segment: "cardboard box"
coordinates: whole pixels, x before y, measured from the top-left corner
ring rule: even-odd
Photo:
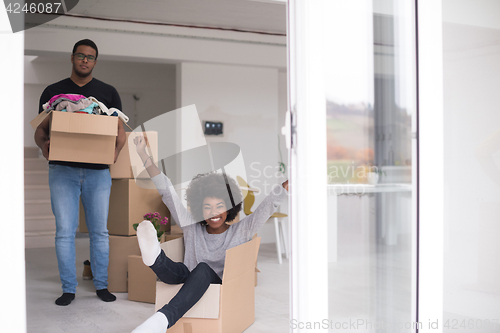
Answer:
[[[170,231],[166,232],[162,235],[161,242],[162,243],[179,238],[182,238],[183,236],[183,232],[181,228],[177,225],[172,225]],[[183,259],[182,259],[178,261],[183,261]]]
[[[143,216],[148,213],[153,212],[158,212],[163,216],[167,216],[171,222],[170,214],[160,195],[156,189],[145,189],[136,185],[134,179],[113,179],[112,184],[110,198],[108,220],[108,230],[110,235],[118,235],[127,236],[134,235],[137,233],[133,228],[133,224],[138,223],[144,220]],[[83,206],[80,203],[79,232],[88,232],[85,221]]]
[[[167,332],[172,333],[208,332],[213,333],[237,333],[242,332],[254,322],[255,316],[255,299],[254,295],[255,273],[255,265],[261,238],[255,238],[244,244],[227,250],[222,285],[211,285],[200,301],[191,309],[172,327]],[[170,301],[180,287],[179,285],[168,285],[158,281],[156,288],[156,295],[155,312]],[[163,243],[162,247],[167,254],[165,248],[172,253],[178,251],[180,239]]]
[[[112,164],[114,161],[114,155],[116,142],[116,138],[118,131],[118,117],[56,111],[51,111],[48,113],[43,112],[30,122],[34,130],[46,117],[50,117],[49,134],[50,140],[49,161],[66,161],[105,164]]]
[[[145,132],[126,132],[127,139],[126,143],[122,150],[121,150],[117,160],[114,164],[110,165],[110,174],[113,179],[138,178],[144,178],[149,179],[149,175],[145,169],[142,161],[136,151],[136,147],[133,140],[137,135],[143,134],[147,137],[148,145],[147,151],[150,156],[152,156],[155,163],[158,161],[158,136],[157,132],[151,131]]]
[[[135,255],[130,255],[128,258],[128,300],[155,304],[156,290],[156,276],[152,269],[144,264],[141,256]]]
[[[168,257],[175,262],[184,262],[184,239],[180,237],[165,242],[160,244],[161,249],[165,252],[166,256]]]
[[[108,278],[108,290],[111,292],[127,292],[128,255],[141,255],[136,235],[128,237],[124,236],[110,236],[109,238],[109,255]]]
[[[257,277],[258,279],[257,273],[260,273],[260,271],[257,267],[257,259],[256,257],[255,268],[255,286],[257,286]],[[258,237],[257,234],[253,234],[255,235],[251,238],[253,239]]]

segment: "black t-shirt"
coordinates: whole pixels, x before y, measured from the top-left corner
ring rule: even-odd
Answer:
[[[94,78],[85,85],[81,87],[76,84],[69,78],[67,78],[46,87],[40,98],[39,107],[39,114],[43,111],[42,105],[46,103],[54,96],[60,94],[78,94],[87,97],[94,97],[108,108],[115,108],[122,110],[121,100],[117,91],[114,87]],[[105,169],[110,166],[103,164],[95,164],[59,161],[50,161],[49,164],[57,164],[75,167],[94,169]]]

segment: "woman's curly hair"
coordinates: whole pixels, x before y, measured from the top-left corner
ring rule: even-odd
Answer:
[[[227,210],[227,215],[226,222],[230,222],[235,219],[241,209],[242,203],[242,194],[236,181],[232,178],[225,174],[210,172],[212,173],[199,174],[193,178],[188,187],[186,193],[186,199],[193,218],[198,222],[204,223],[203,212],[203,200],[208,197],[213,197],[225,200],[226,207],[233,207]],[[234,204],[234,208],[230,198],[232,197]]]

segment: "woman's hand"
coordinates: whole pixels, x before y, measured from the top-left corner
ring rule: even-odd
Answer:
[[[134,139],[134,143],[136,146],[136,150],[138,154],[144,153],[146,150],[147,143],[147,138],[140,134],[141,135],[137,135]]]
[[[134,138],[134,143],[136,146],[136,150],[143,163],[143,165],[146,169],[150,176],[150,177],[154,177],[159,174],[160,174],[160,170],[156,166],[151,156],[146,152],[146,148],[148,144],[147,136],[145,136],[141,133]]]
[[[288,191],[288,180],[286,180],[286,181],[282,183],[283,188]]]

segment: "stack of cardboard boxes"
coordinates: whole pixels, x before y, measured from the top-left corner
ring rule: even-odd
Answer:
[[[112,184],[110,197],[108,221],[109,241],[110,248],[108,272],[108,288],[110,292],[129,292],[129,299],[131,300],[154,303],[154,299],[156,277],[150,269],[143,264],[135,230],[132,224],[139,223],[144,220],[143,216],[148,213],[157,212],[169,218],[169,224],[161,228],[166,232],[162,240],[183,236],[179,228],[174,228],[173,235],[170,229],[170,214],[161,197],[148,177],[147,173],[144,169],[143,164],[135,150],[133,138],[140,133],[127,133],[127,141],[116,162],[110,166],[110,172],[112,179]],[[158,160],[158,137],[156,132],[146,132],[149,144],[149,152],[153,157],[154,162]],[[82,205],[80,205],[80,232],[88,232],[85,222],[85,218]],[[140,290],[149,290],[144,293]]]

